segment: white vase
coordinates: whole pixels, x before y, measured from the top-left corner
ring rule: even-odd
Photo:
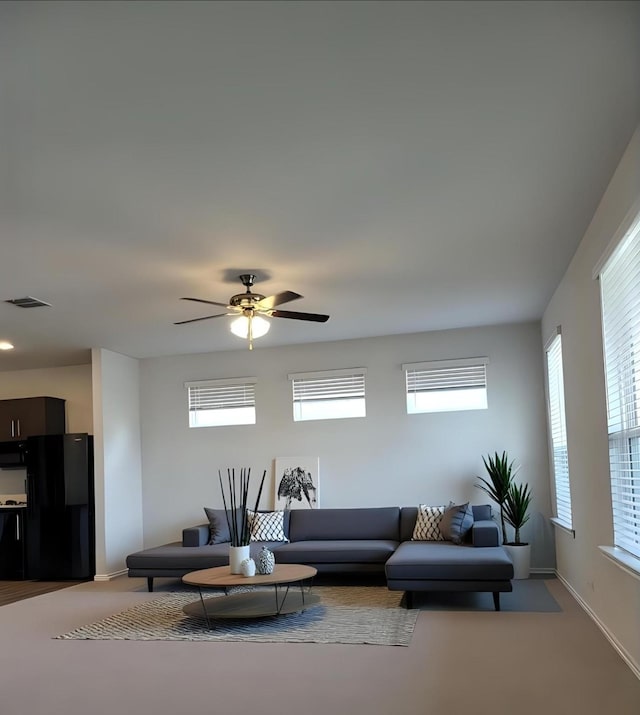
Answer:
[[[242,574],[241,564],[243,560],[250,558],[250,545],[244,546],[229,546],[229,560],[230,572],[233,574]]]
[[[504,547],[508,554],[514,566],[514,579],[525,579],[529,578],[530,572],[530,544],[521,544],[517,545],[513,544],[505,544]]]
[[[256,572],[256,566],[255,562],[252,558],[248,558],[243,560],[241,564],[241,571],[243,576],[247,577],[251,577],[255,576]]]

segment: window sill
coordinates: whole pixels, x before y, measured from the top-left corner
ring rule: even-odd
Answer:
[[[555,517],[551,517],[550,520],[553,525],[557,528],[571,535],[575,540],[575,530],[559,520]]]
[[[640,559],[617,547],[605,546],[599,546],[599,548],[607,559],[611,560],[614,564],[633,577],[640,580]]]

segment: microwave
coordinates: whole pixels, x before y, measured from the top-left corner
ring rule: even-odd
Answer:
[[[0,469],[21,469],[26,467],[26,442],[22,441],[10,441],[8,442],[0,442]]]

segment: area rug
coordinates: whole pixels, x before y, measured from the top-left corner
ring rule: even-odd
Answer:
[[[399,606],[402,594],[378,587],[316,587],[313,592],[321,596],[321,602],[300,613],[255,619],[217,620],[213,629],[208,629],[203,618],[184,615],[182,608],[199,597],[193,593],[171,593],[150,601],[146,600],[127,610],[96,622],[77,628],[55,638],[64,640],[225,641],[354,644],[397,646],[409,646],[419,611],[407,610]],[[210,594],[209,598],[225,598],[223,594]]]

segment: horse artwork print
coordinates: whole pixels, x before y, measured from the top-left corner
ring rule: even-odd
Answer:
[[[274,509],[311,509],[318,508],[319,500],[318,496],[319,482],[318,466],[319,458],[299,457],[301,458],[279,458],[275,460],[274,499]]]

